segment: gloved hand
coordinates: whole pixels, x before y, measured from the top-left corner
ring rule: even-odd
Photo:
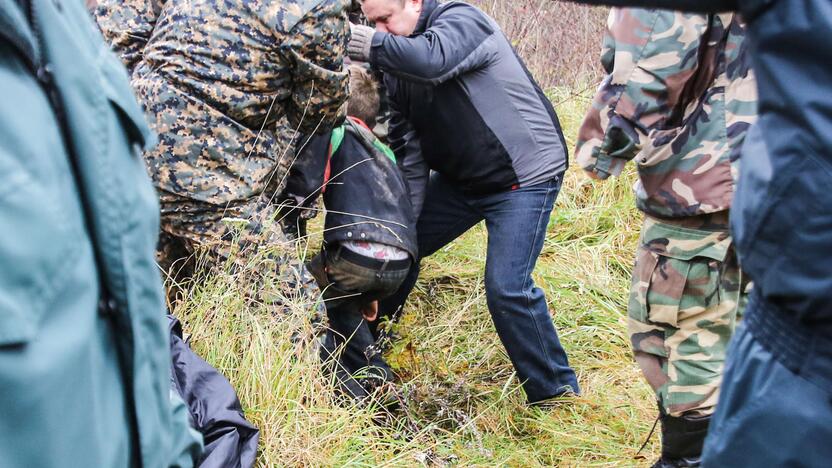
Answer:
[[[277,220],[285,235],[291,240],[298,240],[306,236],[306,227],[308,216],[305,209],[302,205],[302,200],[292,196],[288,196],[287,198],[283,199],[278,202],[278,215]]]
[[[362,62],[369,62],[372,40],[375,30],[371,27],[350,23],[351,37],[347,48],[350,59]]]

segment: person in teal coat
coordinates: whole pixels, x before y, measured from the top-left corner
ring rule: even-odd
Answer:
[[[153,258],[158,229],[158,205],[140,156],[140,149],[153,141],[132,93],[122,64],[107,48],[80,0],[0,0],[0,224],[5,229],[0,241],[0,467],[145,467],[192,466],[201,452],[201,437],[188,426],[187,409],[170,391],[170,358],[161,279]]]

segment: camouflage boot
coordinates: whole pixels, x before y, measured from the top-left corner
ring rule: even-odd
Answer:
[[[705,438],[707,434],[710,420],[710,416],[680,416],[676,417],[668,415],[660,407],[660,420],[662,428],[662,452],[661,457],[652,467],[657,468],[699,467],[701,463],[701,456]]]

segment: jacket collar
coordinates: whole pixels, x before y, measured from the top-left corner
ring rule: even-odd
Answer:
[[[357,117],[353,116],[347,116],[348,119],[354,123],[359,125],[368,130],[368,131],[372,131],[368,125],[362,120]]]
[[[438,0],[423,0],[422,11],[419,18],[415,29],[413,33],[414,35],[423,33],[427,28],[427,24],[432,14],[436,9],[439,5]]]

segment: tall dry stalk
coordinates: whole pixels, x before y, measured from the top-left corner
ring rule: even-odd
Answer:
[[[566,2],[547,0],[467,0],[472,4],[482,9],[497,21],[542,87],[548,89],[557,86],[572,86],[590,83],[599,80],[602,72],[599,63],[599,56],[607,12],[607,8],[589,7]]]

